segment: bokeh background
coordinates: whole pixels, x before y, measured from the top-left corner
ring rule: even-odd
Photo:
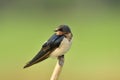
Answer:
[[[120,0],[0,0],[0,80],[49,80],[50,77],[53,71],[54,67],[56,63],[56,59],[52,59],[50,58],[46,60],[27,69],[23,69],[23,67],[40,49],[42,44],[53,34],[53,30],[60,24],[66,24],[70,26],[74,35],[73,44],[70,51],[65,55],[65,64],[59,80],[120,80]]]

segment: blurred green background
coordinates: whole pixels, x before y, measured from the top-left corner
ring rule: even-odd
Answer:
[[[40,49],[42,44],[53,34],[53,30],[60,24],[66,24],[70,26],[74,35],[73,44],[70,50],[65,57],[65,64],[59,80],[120,80],[120,0],[0,0],[0,80],[49,80],[53,70],[56,63],[56,59],[50,58],[46,60],[27,69],[23,69],[23,67]]]

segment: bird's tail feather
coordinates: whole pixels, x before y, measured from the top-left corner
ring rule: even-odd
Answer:
[[[32,65],[42,61],[49,57],[49,53],[46,52],[46,51],[40,50],[42,51],[38,52],[38,54],[30,61],[22,68],[26,68],[32,66]]]
[[[28,63],[22,68],[28,68],[26,67],[32,66]]]

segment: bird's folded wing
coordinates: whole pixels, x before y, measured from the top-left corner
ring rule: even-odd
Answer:
[[[25,68],[37,63],[46,59],[47,58],[48,58],[52,51],[53,51],[57,48],[58,48],[60,44],[64,37],[64,36],[55,35],[55,33],[42,47],[41,49],[33,59],[27,63],[24,67]]]

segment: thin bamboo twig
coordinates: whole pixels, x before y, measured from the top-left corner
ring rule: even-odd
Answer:
[[[55,67],[52,75],[50,80],[58,80],[60,73],[62,70],[62,68],[64,64],[64,55],[61,56],[60,57],[59,55],[58,60]]]

